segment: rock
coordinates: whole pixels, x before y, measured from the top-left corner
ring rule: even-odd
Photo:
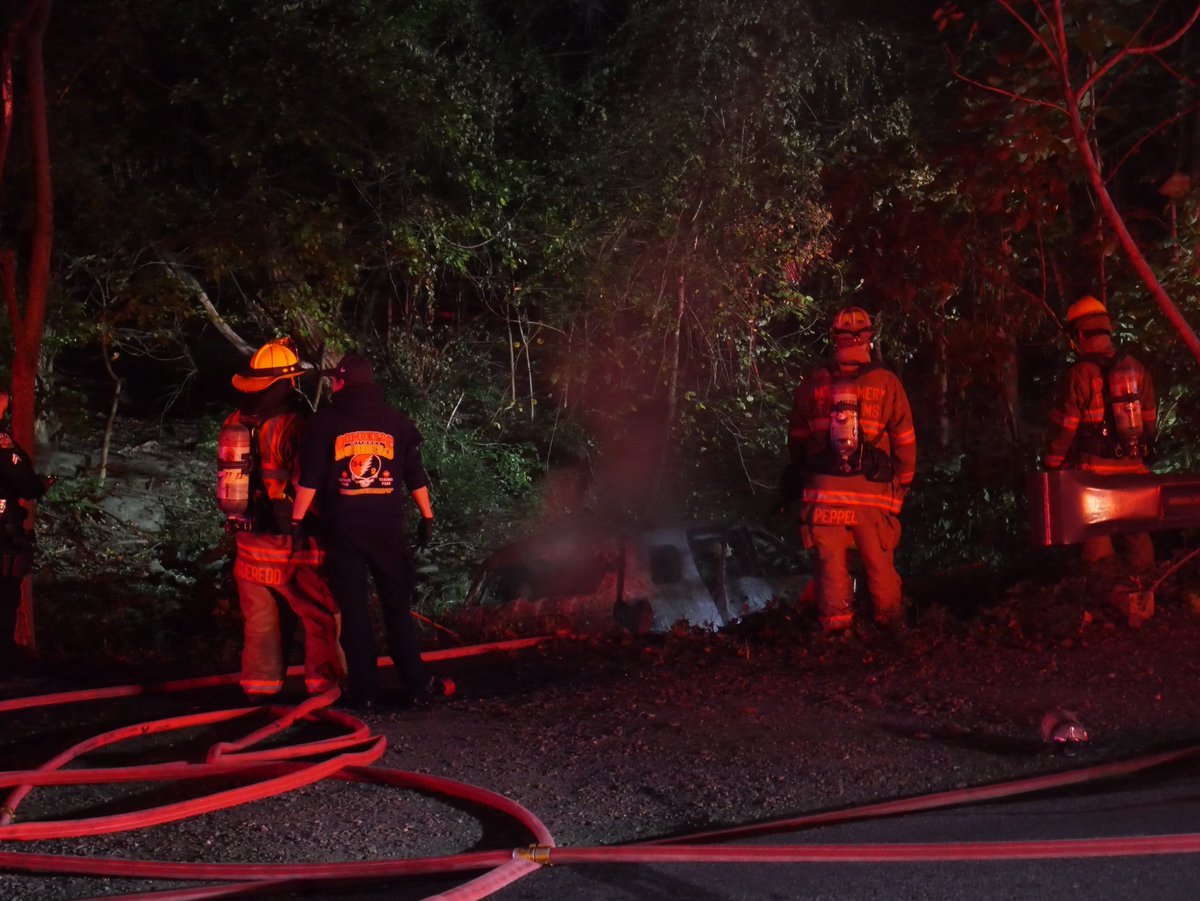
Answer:
[[[1050,710],[1043,716],[1040,726],[1042,742],[1052,747],[1055,752],[1071,756],[1084,744],[1089,741],[1089,735],[1087,730],[1074,712],[1055,707]]]
[[[1116,609],[1126,616],[1130,628],[1138,628],[1154,615],[1154,591],[1149,588],[1144,588],[1137,584],[1129,583],[1122,583],[1113,587],[1111,595],[1111,602]]]
[[[156,533],[162,531],[166,517],[165,507],[155,494],[127,490],[120,494],[110,494],[104,497],[98,502],[97,506],[118,521],[142,532]]]

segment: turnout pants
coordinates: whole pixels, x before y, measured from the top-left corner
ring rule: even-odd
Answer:
[[[332,595],[317,571],[318,554],[313,543],[292,558],[290,537],[239,532],[235,576],[244,623],[241,685],[246,694],[253,697],[269,696],[282,690],[287,667],[280,605],[294,613],[302,625],[304,637],[305,687],[310,694],[319,694],[337,685],[345,668],[338,639],[339,621]]]
[[[850,627],[853,621],[853,582],[847,563],[847,553],[853,547],[857,547],[865,572],[867,585],[873,602],[875,620],[882,624],[895,623],[902,615],[901,581],[894,564],[894,552],[900,538],[900,523],[896,516],[875,508],[859,507],[854,509],[856,522],[852,525],[802,525],[801,536],[805,547],[815,550],[816,589],[822,626],[827,631],[838,631]]]
[[[17,664],[17,647],[15,639],[16,625],[21,598],[21,578],[6,577],[0,576],[0,677],[15,669]]]
[[[15,634],[21,599],[21,588],[23,579],[32,569],[34,547],[20,523],[2,523],[0,527],[0,675],[16,669],[18,658],[18,647],[16,643]]]
[[[351,694],[363,699],[374,699],[377,693],[377,659],[375,635],[369,609],[369,576],[373,578],[380,603],[388,650],[403,692],[410,697],[418,695],[425,687],[429,674],[421,658],[418,637],[410,612],[415,583],[415,574],[408,551],[404,530],[374,530],[332,536],[325,546],[324,572],[342,614],[342,642],[348,666],[348,687]]]
[[[1133,573],[1143,573],[1155,567],[1155,553],[1151,536],[1147,533],[1123,534],[1085,539],[1082,544],[1082,558],[1085,564],[1092,565],[1119,561]]]

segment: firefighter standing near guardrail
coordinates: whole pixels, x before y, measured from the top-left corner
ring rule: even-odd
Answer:
[[[1105,304],[1088,295],[1070,306],[1065,320],[1077,358],[1059,381],[1046,435],[1042,463],[1046,470],[1076,469],[1102,476],[1146,473],[1152,457],[1157,429],[1156,397],[1152,376],[1140,361],[1112,341],[1113,326]],[[1102,536],[1085,539],[1082,548],[1083,561],[1089,565],[1115,563],[1119,552],[1121,560],[1133,572],[1146,571],[1154,567],[1154,547],[1148,532],[1114,537]]]
[[[805,547],[815,550],[817,594],[822,627],[829,632],[843,631],[853,624],[853,584],[847,563],[847,553],[853,546],[858,549],[874,607],[875,622],[885,626],[902,626],[901,582],[893,562],[900,535],[899,513],[915,474],[917,445],[911,410],[903,385],[895,374],[870,357],[874,329],[870,315],[860,307],[846,307],[837,313],[832,326],[833,360],[810,374],[795,390],[789,426],[788,443],[792,472],[802,472],[801,536]]]
[[[293,548],[291,520],[295,481],[298,477],[300,437],[308,405],[295,384],[305,371],[289,341],[267,342],[252,356],[247,370],[231,380],[241,394],[239,408],[224,421],[218,441],[218,502],[227,516],[227,529],[236,535],[237,549],[234,571],[244,623],[241,688],[252,700],[267,700],[282,691],[287,667],[285,647],[298,617],[304,632],[305,686],[310,695],[325,691],[337,685],[344,671],[336,604],[317,569],[323,558],[312,538]]]

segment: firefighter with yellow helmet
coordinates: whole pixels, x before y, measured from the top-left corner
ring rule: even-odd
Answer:
[[[804,546],[815,551],[817,600],[822,627],[829,632],[842,632],[853,625],[853,584],[847,563],[847,551],[857,546],[878,624],[888,627],[902,625],[901,582],[893,561],[900,534],[899,512],[915,475],[917,444],[909,400],[897,375],[872,358],[873,322],[867,311],[849,306],[837,312],[832,325],[833,360],[813,371],[795,390],[787,437],[792,470],[802,473],[801,535]]]
[[[253,354],[246,370],[233,376],[232,383],[239,393],[239,406],[224,422],[218,440],[218,502],[227,517],[226,528],[236,536],[237,552],[234,571],[244,623],[244,639],[240,685],[252,700],[266,700],[282,691],[287,665],[284,637],[290,637],[298,618],[304,633],[305,688],[313,695],[337,686],[345,669],[339,642],[339,620],[334,600],[318,571],[322,555],[311,537],[300,548],[292,548],[291,510],[299,473],[298,453],[301,434],[309,407],[296,382],[306,372],[289,340],[267,342]]]
[[[1138,359],[1112,341],[1113,325],[1105,304],[1089,295],[1070,305],[1065,322],[1077,357],[1057,385],[1041,462],[1046,470],[1076,469],[1102,476],[1148,472],[1157,432],[1156,396],[1152,375]],[[1118,549],[1126,565],[1136,573],[1154,567],[1154,547],[1149,533],[1116,536],[1117,547],[1108,535],[1084,540],[1081,554],[1085,563],[1092,565],[1116,561]]]

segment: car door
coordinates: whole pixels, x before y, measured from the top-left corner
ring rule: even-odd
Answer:
[[[717,602],[727,624],[764,609],[773,601],[792,603],[798,600],[811,580],[811,569],[807,559],[786,544],[783,540],[756,524],[738,522],[727,524],[699,535],[697,539],[720,547],[720,570],[712,579],[714,592],[720,592]]]
[[[649,607],[650,631],[667,632],[680,620],[693,626],[718,628],[724,624],[725,618],[699,570],[690,544],[688,531],[682,527],[649,530],[638,536],[636,554],[630,554],[630,561],[637,560],[636,566],[628,566],[624,596],[627,602],[636,605],[644,601]]]

